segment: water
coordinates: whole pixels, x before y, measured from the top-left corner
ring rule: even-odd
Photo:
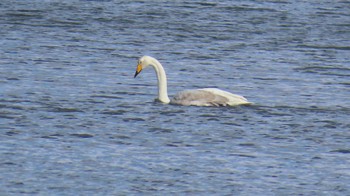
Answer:
[[[172,195],[350,195],[350,166],[350,81],[350,4],[346,1],[212,1],[208,2],[198,1],[37,1],[4,0],[0,2],[0,154],[0,192],[4,195]],[[183,89],[216,87],[243,95],[253,102],[255,106],[230,108],[200,107],[187,107],[161,104],[153,101],[157,94],[155,73],[151,70],[144,70],[138,78],[133,79],[137,58],[145,54],[158,58],[167,71],[170,96]]]

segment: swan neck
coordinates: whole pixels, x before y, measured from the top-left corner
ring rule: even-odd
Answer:
[[[155,59],[152,60],[155,61],[151,64],[154,68],[156,72],[158,81],[158,100],[164,103],[169,103],[170,101],[170,100],[167,93],[167,80],[165,71],[163,67],[160,63],[160,62]]]

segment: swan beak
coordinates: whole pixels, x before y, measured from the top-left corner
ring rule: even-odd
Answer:
[[[135,78],[142,70],[142,65],[140,64],[138,64],[137,67],[134,77]]]

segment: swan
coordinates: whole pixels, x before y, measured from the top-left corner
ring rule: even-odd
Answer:
[[[134,78],[144,69],[150,66],[153,67],[156,73],[158,81],[158,101],[167,104],[175,104],[187,106],[228,106],[247,105],[251,104],[247,99],[242,96],[238,95],[225,91],[215,88],[207,88],[191,90],[186,90],[178,93],[174,96],[172,100],[169,99],[167,91],[167,80],[165,71],[163,67],[160,62],[156,59],[152,57],[148,56],[144,56],[139,59]]]

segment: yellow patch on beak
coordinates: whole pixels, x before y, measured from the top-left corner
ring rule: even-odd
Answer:
[[[136,70],[134,77],[135,78],[142,70],[142,65],[140,64],[138,64]]]

